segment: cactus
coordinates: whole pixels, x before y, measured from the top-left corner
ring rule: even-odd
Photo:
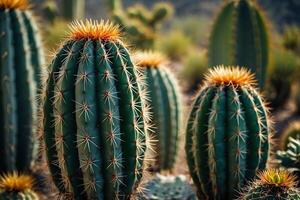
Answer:
[[[69,20],[80,19],[84,17],[85,13],[85,0],[62,0],[61,4],[62,6],[62,16],[65,18],[63,19]]]
[[[16,170],[21,171],[28,170],[36,154],[36,147],[34,143],[35,121],[36,110],[34,102],[36,97],[37,89],[40,83],[40,77],[41,67],[43,63],[43,58],[41,50],[41,43],[37,32],[37,28],[32,15],[28,8],[26,0],[0,0],[0,91],[0,159],[0,172],[4,172]]]
[[[140,182],[143,170],[146,165],[147,157],[146,151],[148,140],[148,131],[149,121],[148,110],[143,83],[142,72],[132,64],[129,52],[121,41],[119,28],[108,22],[87,21],[75,21],[71,26],[70,36],[57,53],[52,62],[50,75],[46,82],[43,97],[43,113],[41,117],[43,138],[45,142],[47,159],[52,178],[62,195],[70,196],[76,199],[127,199],[133,190]]]
[[[286,151],[288,148],[288,143],[290,142],[289,138],[299,139],[300,141],[300,121],[296,121],[292,123],[286,128],[286,129],[283,133],[281,137],[280,138],[280,144],[281,150],[282,150]]]
[[[230,0],[225,5],[217,17],[210,36],[209,53],[209,66],[211,67],[222,64],[227,65],[235,65],[244,66],[250,69],[256,76],[260,88],[263,88],[266,76],[268,61],[268,55],[269,51],[267,30],[264,18],[255,4],[253,0]]]
[[[177,176],[165,176],[158,174],[153,178],[144,184],[144,191],[140,194],[139,195],[137,199],[142,200],[196,200],[197,198],[191,186],[187,181],[185,176],[181,175]]]
[[[171,16],[173,12],[173,7],[166,3],[159,3],[155,4],[153,9],[150,11],[142,5],[136,5],[129,8],[125,11],[123,11],[122,6],[122,2],[119,0],[109,0],[108,3],[111,14],[113,19],[115,23],[121,26],[130,42],[136,47],[140,49],[152,49],[154,45],[154,42],[157,36],[156,33],[159,27],[163,21]]]
[[[252,182],[249,186],[244,189],[244,191],[239,199],[242,200],[296,200],[300,200],[300,190],[296,186],[296,177],[284,170],[269,169],[262,172],[258,175],[258,179]]]
[[[31,176],[15,173],[17,172],[13,172],[2,176],[0,178],[0,200],[37,200],[39,199],[36,193],[32,190],[33,184],[33,180]]]
[[[270,105],[274,110],[285,105],[289,99],[291,95],[292,85],[297,78],[297,69],[300,65],[298,57],[292,52],[282,49],[277,49],[273,52],[272,61],[269,69],[268,76],[268,83],[266,87],[267,94],[268,100],[270,101]]]
[[[257,171],[265,168],[269,153],[269,125],[268,110],[264,104],[262,99],[254,87],[255,83],[253,74],[247,69],[241,68],[219,66],[209,71],[202,87],[193,103],[191,112],[189,116],[186,132],[186,143],[185,148],[190,173],[198,190],[199,199],[232,199],[236,197],[236,192],[248,180],[254,178]]]
[[[280,166],[296,174],[299,179],[300,177],[300,135],[298,135],[298,138],[288,137],[289,141],[287,145],[286,150],[282,151],[277,151],[276,157],[279,161],[280,162]]]
[[[180,104],[181,106],[179,90],[176,81],[173,77],[171,72],[166,68],[165,63],[166,60],[163,55],[157,52],[148,52],[140,52],[136,54],[135,59],[136,63],[144,69],[146,84],[148,89],[150,106],[153,119],[153,124],[154,140],[158,141],[153,150],[157,153],[157,160],[158,162],[156,166],[158,169],[169,170],[173,168],[175,161],[178,143],[178,137],[181,125],[181,114]]]

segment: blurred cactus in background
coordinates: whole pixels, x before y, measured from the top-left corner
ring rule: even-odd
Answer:
[[[208,62],[210,67],[223,64],[226,65],[235,65],[247,67],[255,74],[260,88],[264,87],[266,77],[269,55],[269,49],[268,45],[269,41],[266,24],[262,14],[255,4],[255,2],[251,0],[229,0],[231,1],[226,1],[226,3],[217,17],[212,30],[210,37],[209,52],[208,50],[209,60]]]
[[[186,143],[185,147],[188,166],[191,175],[197,188],[200,199],[226,199],[230,200],[237,197],[236,191],[242,187],[246,181],[255,177],[257,171],[265,169],[269,154],[270,144],[269,120],[268,111],[261,97],[258,93],[255,88],[254,74],[252,74],[244,68],[219,66],[209,71],[203,85],[197,94],[191,108],[186,131]]]
[[[296,26],[289,26],[285,28],[283,38],[283,44],[285,48],[290,50],[294,52],[298,55],[300,54],[300,28]]]
[[[259,173],[259,174],[257,179],[252,182],[249,186],[245,188],[241,195],[240,200],[300,200],[300,191],[297,187],[297,178],[287,171],[283,170],[269,169]]]
[[[12,173],[6,174],[5,174],[0,177],[0,200],[39,200],[39,198],[35,192],[32,189],[34,183],[33,178],[27,175],[19,174],[15,172]]]
[[[142,67],[145,75],[145,83],[147,86],[147,90],[149,97],[150,112],[152,113],[153,124],[153,139],[158,142],[153,146],[154,150],[157,154],[157,165],[153,168],[160,170],[171,170],[174,166],[177,154],[179,133],[181,129],[181,105],[182,105],[180,92],[177,81],[171,71],[167,67],[166,58],[161,54],[157,52],[140,52],[136,53],[134,59],[138,66]]]
[[[281,150],[287,150],[287,146],[289,142],[289,138],[300,139],[300,121],[295,121],[290,124],[283,133],[281,137],[280,138],[280,146]]]
[[[31,12],[28,9],[28,4],[26,0],[0,0],[0,92],[0,160],[0,172],[13,171],[21,171],[28,170],[35,159],[37,152],[37,148],[35,136],[36,124],[36,99],[37,91],[40,86],[40,82],[41,71],[43,63],[42,46],[39,36],[37,26]]]
[[[62,17],[67,20],[81,19],[84,17],[85,13],[85,0],[61,0],[61,9]]]
[[[269,68],[268,73],[266,91],[267,95],[266,96],[270,104],[273,109],[277,109],[278,107],[282,107],[286,104],[290,97],[292,92],[292,84],[298,79],[299,71],[300,64],[299,59],[293,52],[283,49],[276,49],[271,52],[273,52],[271,64]]]
[[[147,148],[151,149],[148,143],[149,116],[146,100],[146,94],[144,90],[142,73],[132,64],[130,55],[120,37],[120,30],[110,22],[84,21],[77,21],[72,24],[69,36],[55,56],[50,67],[50,74],[45,84],[43,99],[42,131],[46,147],[46,154],[50,171],[55,184],[64,198],[72,197],[76,199],[127,199],[138,185],[142,178],[147,159],[146,152]]]
[[[196,194],[194,192],[191,185],[187,182],[186,177],[182,175],[176,176],[166,176],[158,174],[155,177],[146,182],[144,186],[144,190],[139,194],[137,199],[140,200],[197,200]]]
[[[173,8],[170,4],[166,3],[159,3],[155,4],[152,10],[150,11],[142,5],[136,5],[129,8],[125,10],[123,9],[121,0],[108,0],[108,5],[113,21],[117,24],[119,24],[125,33],[125,35],[128,39],[132,45],[139,49],[153,49],[155,40],[157,36],[157,32],[159,28],[163,21],[170,17],[173,13]]]

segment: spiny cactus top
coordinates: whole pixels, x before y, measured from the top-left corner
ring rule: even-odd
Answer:
[[[33,181],[32,177],[28,176],[29,175],[18,174],[17,172],[13,172],[13,173],[6,174],[0,177],[0,200],[37,200],[39,199],[37,195],[32,190],[33,185],[34,181]]]
[[[217,17],[210,36],[209,53],[209,66],[212,67],[222,64],[227,65],[235,65],[244,66],[250,69],[254,73],[255,73],[258,80],[259,87],[263,87],[265,81],[267,69],[269,48],[268,47],[268,38],[266,24],[260,11],[252,0],[229,0],[225,5]]]
[[[43,62],[43,58],[41,50],[41,43],[37,32],[37,28],[31,13],[28,9],[28,5],[26,0],[0,0],[0,91],[0,155],[1,159],[0,166],[0,172],[11,171],[16,170],[21,171],[28,170],[35,156],[34,145],[35,119],[36,113],[35,104],[37,89],[40,83],[40,73]]]
[[[197,198],[195,193],[194,192],[192,187],[186,179],[186,177],[182,175],[176,176],[166,176],[158,174],[153,178],[144,184],[144,191],[139,195],[138,199],[141,200],[151,200],[155,199],[160,200],[196,200]]]
[[[68,40],[64,42],[54,58],[50,67],[50,74],[45,84],[43,113],[43,132],[48,162],[52,177],[60,192],[75,199],[124,199],[129,197],[132,191],[138,184],[142,176],[148,139],[147,132],[149,118],[143,82],[142,73],[132,64],[129,52],[121,41],[119,28],[108,22],[87,21],[74,22],[71,26],[71,30]]]
[[[189,169],[192,177],[198,189],[201,198],[216,199],[232,199],[236,198],[236,190],[245,184],[246,180],[254,178],[257,171],[265,168],[269,153],[269,127],[267,110],[261,97],[255,89],[254,75],[244,68],[219,66],[209,71],[202,87],[198,93],[193,103],[191,112],[189,116],[186,134],[186,152]]]
[[[292,174],[287,171],[274,169],[269,169],[262,172],[258,175],[258,179],[252,182],[249,186],[244,189],[245,190],[242,194],[240,198],[242,200],[296,200],[300,200],[300,191],[297,187],[297,179]]]
[[[157,142],[153,149],[157,154],[157,165],[153,168],[164,169],[164,170],[171,169],[174,165],[177,152],[178,140],[179,133],[181,126],[181,100],[177,82],[166,65],[166,58],[161,54],[157,52],[152,52],[139,52],[134,56],[136,63],[144,69],[144,71],[147,88],[149,95],[149,100],[153,121],[153,132],[154,138]]]

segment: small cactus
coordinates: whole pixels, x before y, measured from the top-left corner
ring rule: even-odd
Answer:
[[[38,89],[40,85],[40,78],[41,68],[43,61],[41,42],[37,31],[37,27],[32,14],[28,8],[28,4],[26,0],[0,0],[0,126],[0,172],[17,171],[28,171],[36,156],[37,152],[34,135],[35,134],[36,112],[35,100]]]
[[[158,174],[153,178],[144,184],[144,191],[140,194],[139,194],[137,199],[142,200],[195,200],[197,199],[196,195],[193,190],[191,185],[187,182],[186,177],[182,175],[176,176],[164,176],[162,175]]]
[[[242,200],[300,200],[300,190],[296,186],[296,177],[295,177],[287,171],[273,169],[269,169],[262,172],[258,174],[258,179],[253,181],[249,186],[244,189],[244,191],[239,199]]]
[[[46,147],[46,154],[53,181],[63,195],[72,197],[76,199],[126,199],[130,196],[132,191],[140,182],[145,164],[148,139],[148,123],[149,119],[143,82],[142,72],[132,64],[130,56],[120,37],[120,29],[109,22],[88,21],[75,21],[71,26],[71,32],[68,39],[59,50],[54,58],[50,67],[50,74],[45,84],[43,99],[42,131]]]
[[[235,65],[244,66],[251,70],[256,76],[260,88],[263,88],[265,82],[269,55],[267,27],[265,21],[260,11],[255,4],[255,1],[249,0],[228,0],[216,19],[210,37],[209,52],[208,50],[209,66],[212,67],[222,64],[227,65]]]
[[[37,195],[32,189],[34,180],[33,182],[33,178],[27,175],[19,175],[18,173],[14,172],[9,174],[0,177],[0,200],[37,200],[39,199]]]
[[[163,55],[157,52],[138,52],[135,57],[136,64],[144,69],[145,81],[149,98],[150,112],[152,113],[154,138],[152,138],[158,142],[154,147],[154,151],[157,153],[158,169],[169,170],[174,167],[178,147],[178,138],[181,127],[181,100],[177,82],[170,71],[168,69],[166,65],[166,60]]]
[[[246,181],[255,177],[257,171],[265,168],[269,153],[270,145],[269,136],[270,138],[268,110],[261,97],[255,88],[254,75],[244,68],[219,66],[209,71],[202,87],[195,99],[192,105],[187,127],[186,132],[186,155],[190,173],[199,192],[198,192],[200,199],[234,199],[236,196],[236,191],[244,185]]]

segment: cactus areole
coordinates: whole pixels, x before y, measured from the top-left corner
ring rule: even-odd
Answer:
[[[157,154],[157,159],[156,157],[157,164],[153,169],[164,170],[170,170],[174,166],[177,152],[178,140],[179,133],[181,126],[181,108],[180,95],[177,82],[166,65],[166,58],[161,54],[157,52],[146,51],[137,53],[134,58],[137,64],[144,69],[145,79],[149,96],[149,103],[153,121],[153,137],[156,142],[154,146],[154,150]]]
[[[62,194],[73,199],[105,200],[116,199],[128,199],[132,191],[140,181],[145,163],[145,157],[148,120],[145,99],[145,93],[142,88],[142,73],[133,65],[128,51],[120,39],[119,29],[108,22],[87,21],[75,22],[71,25],[70,37],[61,47],[52,62],[50,75],[45,86],[43,114],[43,128],[47,159],[52,176],[54,182]]]
[[[26,0],[0,0],[0,156],[1,160],[0,165],[0,173],[17,170],[18,171],[25,171],[29,169],[35,158],[37,147],[34,136],[35,133],[36,113],[35,103],[37,91],[40,81],[39,79],[43,58],[41,50],[41,43],[37,32],[37,28],[32,15],[28,8]]]
[[[186,153],[189,169],[192,177],[198,189],[200,198],[207,199],[232,199],[236,198],[236,191],[245,184],[245,181],[254,178],[257,171],[265,168],[267,159],[269,154],[269,129],[267,109],[264,104],[262,99],[254,87],[254,75],[245,69],[241,68],[229,67],[220,66],[210,70],[206,77],[204,84],[194,100],[188,122],[186,133]]]
[[[235,65],[244,66],[251,70],[255,74],[258,81],[258,87],[263,88],[265,82],[267,69],[269,58],[269,40],[267,32],[267,27],[265,21],[261,12],[252,0],[228,0],[217,17],[214,23],[210,37],[209,52],[208,50],[209,58],[209,66],[212,67],[223,64],[226,65]]]

